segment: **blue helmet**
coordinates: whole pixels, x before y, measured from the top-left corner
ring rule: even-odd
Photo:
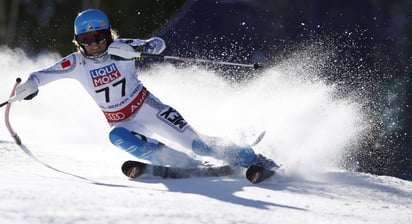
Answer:
[[[97,9],[89,9],[79,13],[74,22],[74,32],[76,36],[84,33],[102,30],[109,30],[110,28],[110,24],[107,16],[101,11]]]

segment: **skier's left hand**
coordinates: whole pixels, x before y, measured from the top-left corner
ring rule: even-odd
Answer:
[[[154,54],[158,54],[162,53],[165,49],[166,48],[166,44],[165,44],[164,40],[158,37],[153,37],[145,41],[146,43],[142,46],[144,46],[144,51],[145,53]]]

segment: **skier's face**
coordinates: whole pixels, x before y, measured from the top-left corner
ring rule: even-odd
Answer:
[[[85,50],[87,55],[96,56],[97,56],[104,52],[107,48],[107,41],[109,33],[105,30],[104,31],[100,31],[85,33],[78,36],[78,42],[83,46]]]
[[[90,44],[89,45],[84,47],[87,55],[96,56],[97,56],[104,52],[107,48],[107,41],[103,41],[105,42],[100,42],[98,43],[94,42]]]

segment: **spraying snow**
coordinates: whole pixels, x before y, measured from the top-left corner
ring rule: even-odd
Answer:
[[[176,107],[198,131],[211,135],[223,136],[236,142],[245,144],[252,142],[252,138],[262,130],[266,130],[266,136],[255,149],[260,152],[271,157],[283,165],[286,170],[302,171],[323,171],[326,167],[337,168],[344,152],[347,147],[356,145],[356,141],[366,133],[367,127],[359,104],[349,98],[340,98],[336,96],[336,87],[327,85],[319,79],[311,79],[317,75],[310,73],[306,75],[292,72],[300,66],[292,64],[266,68],[259,76],[246,84],[233,84],[224,80],[217,74],[205,70],[200,67],[177,68],[171,65],[162,64],[153,68],[141,76],[144,84],[162,100]]]

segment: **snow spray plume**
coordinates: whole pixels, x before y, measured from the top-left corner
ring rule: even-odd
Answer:
[[[321,49],[312,48],[296,52],[289,58],[276,66],[267,68],[258,76],[241,85],[229,82],[215,72],[198,67],[177,68],[171,65],[154,67],[142,76],[143,82],[157,95],[166,102],[176,106],[193,126],[202,132],[212,135],[223,136],[238,143],[244,143],[246,138],[265,129],[267,134],[260,144],[255,147],[257,151],[269,156],[279,163],[283,164],[286,170],[296,170],[300,172],[323,170],[327,167],[337,168],[346,147],[352,147],[367,129],[367,125],[364,121],[365,117],[361,110],[362,106],[350,97],[337,96],[337,86],[328,84],[319,76],[329,57],[329,52],[322,52]],[[311,54],[317,54],[317,60],[312,60]]]

